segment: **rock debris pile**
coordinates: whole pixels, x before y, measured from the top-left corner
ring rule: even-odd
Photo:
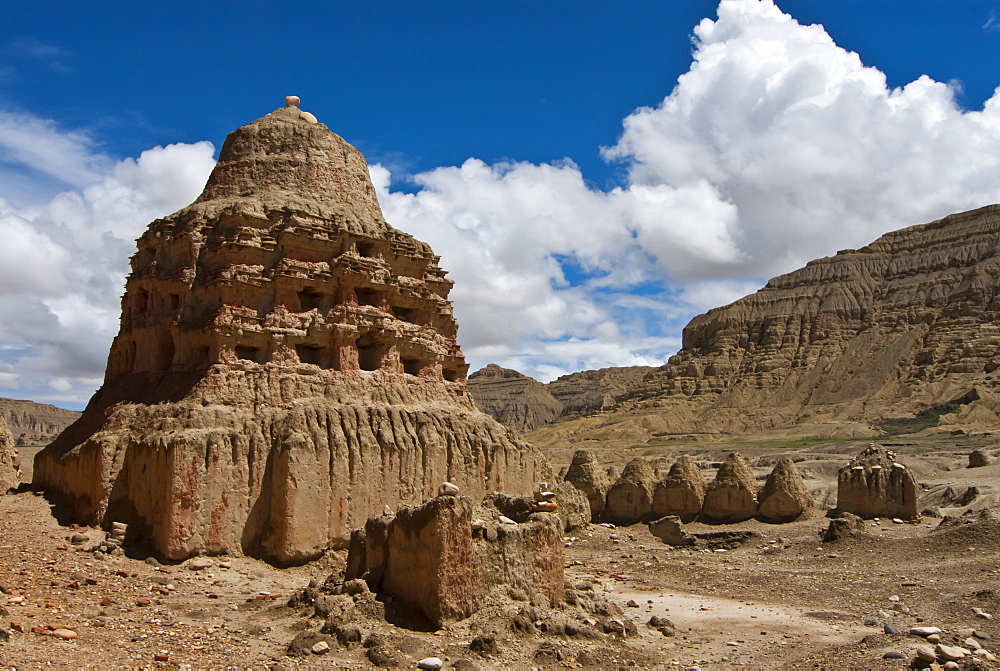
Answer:
[[[323,622],[300,633],[289,643],[288,655],[311,658],[338,649],[362,646],[369,661],[378,666],[401,666],[405,642],[398,627],[421,629],[428,623],[438,630],[459,623],[479,633],[467,645],[469,652],[487,658],[502,654],[497,641],[516,635],[564,640],[576,637],[588,641],[619,640],[638,635],[636,625],[620,608],[601,596],[592,582],[569,583],[564,576],[562,524],[553,505],[559,497],[542,483],[532,497],[513,498],[494,493],[478,504],[449,488],[419,507],[405,507],[396,514],[374,517],[352,535],[345,571],[293,593],[287,605]],[[438,656],[418,660],[419,668],[440,668]]]

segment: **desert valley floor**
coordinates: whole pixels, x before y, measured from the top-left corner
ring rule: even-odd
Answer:
[[[1000,615],[1000,521],[981,518],[942,525],[939,517],[925,516],[916,523],[868,521],[865,534],[828,543],[820,541],[828,520],[820,515],[788,524],[684,525],[689,532],[754,531],[742,544],[672,548],[651,535],[644,523],[620,528],[595,524],[567,533],[564,550],[568,592],[599,592],[623,609],[623,635],[589,628],[578,613],[508,600],[441,630],[386,621],[373,597],[360,600],[354,622],[363,640],[340,644],[335,636],[321,636],[310,607],[287,605],[294,592],[343,568],[344,554],[333,552],[315,563],[283,570],[245,557],[217,557],[164,565],[135,551],[117,557],[84,551],[86,543],[70,542],[74,534],[103,539],[103,532],[59,525],[56,512],[43,496],[25,491],[4,496],[0,533],[8,545],[0,559],[0,622],[9,626],[9,639],[0,645],[0,664],[11,668],[72,667],[155,667],[358,668],[371,666],[370,648],[376,643],[388,662],[413,669],[419,659],[439,657],[447,668],[832,668],[905,669],[924,640],[908,633],[911,626],[939,626],[943,644],[1000,651],[1000,629],[990,614]],[[935,508],[950,516],[997,505],[1000,439],[984,435],[883,439],[916,474],[922,490],[921,510]],[[835,503],[837,471],[869,441],[745,442],[738,444],[681,443],[638,449],[594,450],[601,462],[619,468],[633,456],[644,456],[662,468],[682,453],[694,457],[711,476],[713,464],[737,447],[761,477],[780,456],[792,456],[817,502],[827,509]],[[325,654],[288,655],[290,641],[308,630],[332,644]],[[967,469],[968,453],[978,447],[994,457],[990,466]],[[962,668],[997,668],[982,656],[961,661]],[[647,624],[654,615],[674,625],[670,636]],[[556,470],[568,464],[570,453],[549,455]],[[901,659],[883,659],[891,651],[900,652]],[[884,633],[889,624],[901,633]]]

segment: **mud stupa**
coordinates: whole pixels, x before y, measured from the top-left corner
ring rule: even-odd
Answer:
[[[202,195],[191,205],[151,224],[139,240],[122,303],[121,329],[110,351],[104,384],[81,417],[35,458],[34,483],[68,504],[76,521],[91,524],[126,523],[136,541],[171,560],[202,553],[243,553],[281,564],[301,563],[347,540],[370,516],[433,496],[443,481],[453,482],[472,498],[495,490],[524,495],[552,474],[540,453],[476,408],[465,384],[467,366],[456,340],[457,326],[447,297],[452,285],[429,246],[390,226],[383,218],[363,155],[298,106],[298,98],[288,97],[286,106],[229,134]]]

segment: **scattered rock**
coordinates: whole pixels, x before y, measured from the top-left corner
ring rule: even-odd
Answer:
[[[488,635],[480,635],[473,638],[469,645],[469,649],[474,652],[483,656],[492,656],[499,655],[500,649],[494,636]]]
[[[677,516],[667,516],[647,524],[651,533],[665,543],[672,546],[690,546],[695,544],[696,539],[681,528],[681,518]]]
[[[442,668],[444,664],[440,658],[434,657],[429,657],[419,660],[417,663],[418,668],[428,670],[437,670]]]
[[[987,466],[992,462],[985,451],[978,449],[971,451],[968,457],[968,468],[975,468]]]
[[[964,658],[972,652],[968,650],[957,646],[949,646],[941,644],[937,644],[934,649],[937,657],[946,661],[956,661]]]
[[[664,617],[655,616],[651,616],[649,621],[647,622],[647,626],[656,630],[665,636],[674,636],[676,632],[676,627],[670,620]]]
[[[374,666],[382,668],[399,668],[404,666],[401,662],[396,652],[386,645],[377,645],[367,649],[365,654],[368,659]]]

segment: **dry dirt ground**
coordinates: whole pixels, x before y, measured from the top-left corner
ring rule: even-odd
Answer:
[[[595,524],[568,533],[565,550],[567,584],[573,594],[596,594],[621,606],[623,633],[590,626],[583,611],[507,600],[468,620],[436,631],[417,626],[394,626],[378,616],[387,609],[368,594],[360,597],[355,622],[363,641],[339,644],[335,635],[325,655],[286,656],[289,642],[304,631],[318,631],[323,624],[308,606],[288,607],[288,597],[314,579],[320,583],[342,566],[343,556],[335,552],[319,563],[283,570],[251,559],[216,557],[203,569],[194,560],[165,566],[135,551],[116,556],[85,550],[95,542],[71,543],[73,533],[100,539],[102,532],[59,525],[57,513],[43,496],[24,491],[0,497],[0,589],[0,664],[2,668],[80,667],[205,668],[357,668],[371,666],[369,648],[376,641],[387,663],[413,668],[420,659],[437,656],[447,668],[668,668],[905,669],[922,639],[907,634],[911,626],[940,626],[944,643],[960,644],[971,636],[991,652],[1000,652],[1000,523],[977,523],[936,529],[941,519],[927,516],[915,524],[869,521],[866,535],[825,544],[819,538],[827,519],[820,516],[781,526],[750,522],[728,526],[685,525],[690,533],[743,530],[757,534],[733,548],[670,548],[651,535],[645,525],[617,528]],[[990,436],[887,441],[917,475],[924,491],[922,508],[939,507],[945,515],[996,505],[1000,485],[1000,441]],[[783,445],[771,442],[743,442],[737,446],[762,478],[779,456],[794,456],[817,500],[832,508],[837,469],[867,443],[857,441]],[[618,468],[637,453],[665,466],[680,453],[691,454],[705,466],[706,477],[733,445],[691,443],[602,453],[599,459]],[[977,446],[995,456],[993,465],[967,469],[967,453]],[[675,630],[668,636],[646,624],[652,615],[669,619]],[[962,668],[998,668],[997,663],[965,660]],[[882,659],[886,651],[901,651],[905,659]],[[552,455],[556,467],[569,463],[568,455]],[[491,645],[470,646],[476,636],[489,638]],[[901,634],[884,634],[884,623],[896,626]],[[969,486],[979,491],[971,500],[963,499]],[[974,614],[974,608],[997,616],[992,620]],[[568,619],[574,627],[552,626]]]

